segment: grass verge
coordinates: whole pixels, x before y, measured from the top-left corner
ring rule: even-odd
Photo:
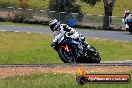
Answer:
[[[132,87],[132,83],[126,84],[86,84],[82,86],[82,85],[77,84],[76,79],[76,75],[68,74],[55,74],[51,73],[49,74],[34,74],[26,76],[19,76],[13,77],[2,79],[0,79],[0,88],[81,88],[79,87],[84,88],[130,88]]]
[[[27,26],[40,27],[48,27],[46,25],[36,24],[32,24],[20,23],[7,22],[0,22],[0,26],[3,25],[7,26],[5,25],[13,26]]]
[[[53,36],[45,34],[40,34],[30,33],[32,34],[24,33],[4,32],[0,32],[0,64],[37,64],[54,63],[62,63],[62,62],[59,58],[58,54],[50,47],[50,44],[52,40]],[[89,40],[88,42],[92,45],[99,51],[102,58],[102,61],[127,60],[132,60],[132,42],[125,42],[108,40],[104,40],[88,39]]]

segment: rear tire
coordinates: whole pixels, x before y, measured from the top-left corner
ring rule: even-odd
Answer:
[[[88,62],[91,63],[100,63],[101,59],[100,55],[97,50],[93,47],[91,46],[90,48],[94,50],[92,51],[88,50],[89,55]]]

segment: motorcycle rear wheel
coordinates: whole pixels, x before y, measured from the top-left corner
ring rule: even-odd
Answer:
[[[100,55],[96,49],[92,46],[89,48],[92,49],[87,51],[89,56],[88,57],[88,62],[91,63],[100,63],[101,59]]]

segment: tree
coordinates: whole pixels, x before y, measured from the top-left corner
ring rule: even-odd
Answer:
[[[80,13],[81,12],[80,7],[79,5],[75,4],[76,0],[50,0],[49,5],[49,10],[59,12],[64,12],[64,11],[68,13],[73,12],[79,12]]]
[[[49,5],[48,10],[51,11],[55,11],[55,13],[53,14],[49,14],[51,18],[62,18],[60,17],[59,16],[59,12],[66,12],[62,19],[60,20],[64,22],[65,22],[68,17],[70,14],[71,13],[75,13],[82,14],[81,10],[79,5],[75,4],[76,0],[50,0],[49,3]]]
[[[97,4],[96,3],[100,2],[102,0],[82,0],[80,1],[87,3],[85,4],[89,4],[89,6],[93,6]]]
[[[103,29],[108,30],[110,29],[110,24],[112,20],[111,19],[112,14],[114,5],[115,4],[115,0],[103,0],[104,4],[104,12],[103,25]]]
[[[112,16],[113,9],[115,2],[115,0],[103,0],[104,6],[104,12],[103,25],[103,29],[106,30],[110,29],[110,25],[109,25],[111,21],[110,17]],[[81,1],[86,3],[90,5],[91,6],[93,6],[97,4],[95,3],[102,1],[100,0],[81,0]]]

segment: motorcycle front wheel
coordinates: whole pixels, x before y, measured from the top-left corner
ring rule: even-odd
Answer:
[[[132,32],[132,25],[129,25],[129,28],[128,30],[131,34]]]
[[[75,58],[72,51],[70,50],[71,51],[67,51],[63,48],[59,48],[58,51],[59,56],[61,60],[65,63],[76,63]]]

